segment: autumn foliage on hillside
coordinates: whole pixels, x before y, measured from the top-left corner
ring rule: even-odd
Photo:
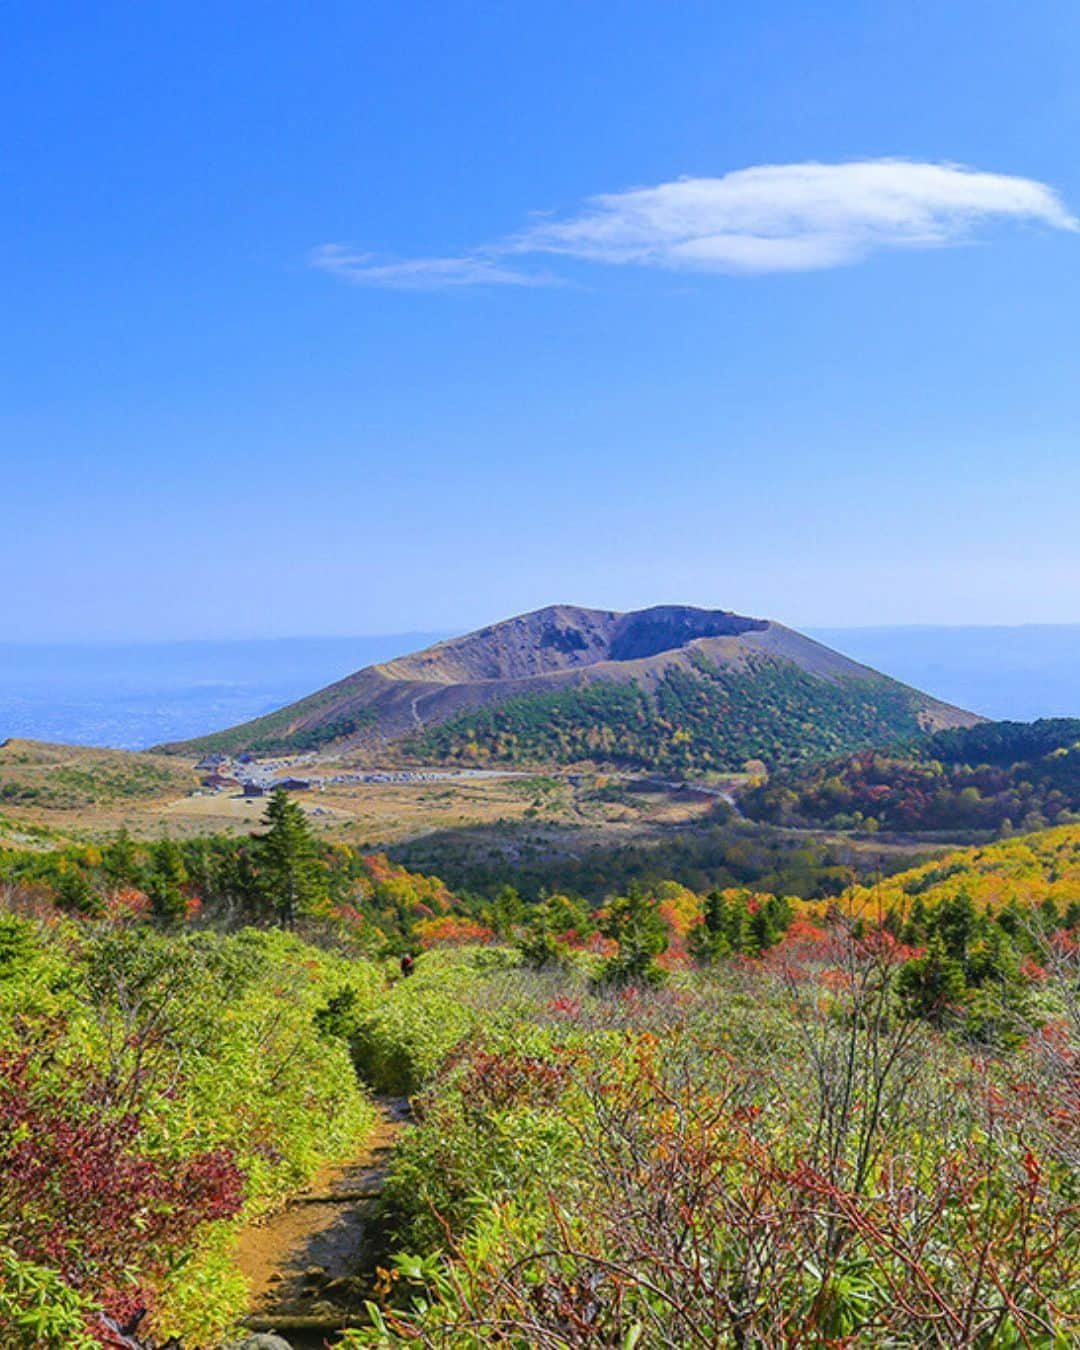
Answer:
[[[260,1215],[361,1134],[372,1117],[361,1087],[417,1098],[417,1125],[400,1148],[387,1190],[386,1229],[397,1249],[380,1286],[385,1305],[366,1344],[444,1343],[498,1326],[526,1344],[721,1344],[743,1335],[745,1344],[1064,1344],[1077,1333],[1080,1241],[1074,1179],[1080,1174],[1080,913],[1075,904],[1080,828],[958,853],[864,890],[821,902],[736,886],[700,893],[671,881],[614,888],[597,906],[557,890],[530,905],[508,884],[491,899],[463,897],[378,855],[316,843],[297,814],[279,804],[255,839],[138,845],[120,835],[103,846],[3,858],[6,914],[0,916],[0,1126],[0,1338],[13,1345],[85,1350],[140,1314],[140,1337],[224,1338],[241,1305],[218,1232],[237,1214]],[[416,953],[414,974],[401,979],[398,952]]]
[[[771,767],[787,766],[918,735],[919,695],[878,675],[832,682],[815,677],[791,662],[751,656],[743,669],[720,668],[698,652],[691,669],[672,666],[663,671],[649,690],[634,683],[609,680],[519,696],[463,713],[413,736],[405,747],[422,761],[447,760],[469,764],[500,763],[598,763],[676,773],[709,770],[739,771],[748,760],[761,759]]]
[[[958,850],[908,871],[883,879],[871,887],[857,887],[842,903],[852,912],[869,916],[890,909],[904,910],[919,900],[929,906],[965,893],[979,910],[996,913],[1012,907],[1023,913],[1044,907],[1048,918],[1059,917],[1067,928],[1080,921],[1080,826],[1065,826],[987,845]]]
[[[75,846],[51,851],[0,850],[0,884],[5,887],[9,906],[43,916],[54,910],[88,922],[153,923],[180,928],[195,921],[219,926],[257,925],[318,926],[349,936],[367,949],[407,941],[414,923],[441,918],[462,906],[439,878],[412,872],[380,855],[343,844],[324,845],[316,841],[300,808],[281,793],[269,803],[263,832],[242,839],[220,836],[138,843],[122,832],[100,845]]]
[[[1071,957],[1042,984],[1044,1003],[1010,1046],[974,1047],[959,1027],[906,1011],[902,973],[927,953],[885,928],[864,928],[835,916],[821,922],[799,915],[767,953],[727,957],[702,970],[682,970],[665,984],[599,982],[572,965],[521,973],[456,966],[451,997],[472,1026],[429,1074],[418,1126],[398,1149],[387,1194],[399,1251],[385,1269],[376,1328],[350,1336],[352,1345],[485,1343],[508,1337],[528,1345],[837,1345],[1067,1345],[1080,1333],[1080,1216],[1075,1191],[1080,1159],[1077,1071],[1080,1053],[1076,964]],[[421,986],[401,988],[388,1035],[434,996],[421,966]],[[451,978],[444,964],[430,978]]]
[[[1046,719],[1032,723],[995,722],[935,733],[892,751],[870,750],[781,773],[743,793],[742,807],[755,819],[777,824],[877,831],[999,833],[1028,832],[1075,820],[1080,812],[1080,719]]]

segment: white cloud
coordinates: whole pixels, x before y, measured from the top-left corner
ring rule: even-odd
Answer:
[[[1067,231],[1080,231],[1080,223],[1050,186],[1027,178],[982,172],[957,165],[890,160],[835,164],[764,165],[732,172],[718,178],[690,178],[589,198],[577,216],[543,222],[467,256],[384,263],[334,244],[315,251],[315,264],[355,282],[382,286],[429,287],[481,284],[550,284],[552,277],[520,269],[522,259],[547,255],[615,265],[632,265],[700,272],[749,273],[807,271],[853,264],[879,249],[937,248],[964,242],[993,221],[1029,222]]]
[[[356,252],[343,245],[327,244],[314,249],[309,259],[313,266],[349,281],[369,285],[400,289],[438,289],[456,286],[491,284],[528,286],[547,284],[551,278],[519,272],[479,253],[473,256],[429,258],[385,262],[377,260],[374,255]]]

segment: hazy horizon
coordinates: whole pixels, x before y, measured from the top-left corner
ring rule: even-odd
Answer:
[[[144,636],[93,636],[35,637],[0,639],[0,653],[4,648],[21,649],[47,648],[192,647],[238,643],[358,643],[386,639],[417,639],[434,642],[474,632],[533,610],[518,611],[442,628],[391,628],[374,632],[318,632],[244,633],[226,637],[203,633],[174,636],[167,634]],[[1011,630],[1036,628],[1055,629],[1080,628],[1080,618],[1073,620],[969,623],[965,624],[914,620],[905,624],[841,624],[837,622],[796,622],[790,618],[772,617],[772,621],[808,634],[835,633],[963,632],[968,629],[986,632],[997,629]],[[618,610],[614,605],[580,605],[575,601],[557,601],[579,609]],[[695,609],[721,607],[686,601],[658,601]],[[649,605],[632,605],[627,609],[648,609]],[[548,609],[548,605],[538,605],[535,609]]]
[[[455,634],[444,630],[344,637],[128,642],[0,643],[0,740],[10,736],[131,749],[196,736],[259,716],[375,662],[388,660]],[[1027,720],[1043,716],[1080,716],[1080,624],[1028,625],[811,627],[802,631],[850,656],[937,697],[991,717]]]

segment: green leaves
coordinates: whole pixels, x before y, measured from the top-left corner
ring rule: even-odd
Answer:
[[[271,795],[264,818],[267,832],[258,839],[262,887],[283,926],[293,927],[301,914],[317,914],[329,903],[329,883],[326,867],[303,811],[284,789],[278,788]]]
[[[597,980],[601,986],[619,987],[636,983],[658,985],[665,979],[664,972],[656,966],[654,958],[666,950],[669,942],[669,930],[660,911],[659,901],[635,884],[630,887],[626,896],[617,897],[608,902],[600,916],[599,925],[602,934],[617,943],[618,951],[603,964]]]
[[[230,1223],[212,1218],[235,1206],[235,1166],[245,1175],[245,1213],[256,1216],[305,1183],[324,1161],[350,1156],[375,1117],[340,1038],[320,1034],[316,1015],[338,996],[368,1006],[384,987],[383,974],[367,963],[330,955],[281,932],[172,934],[141,927],[91,933],[73,925],[41,930],[29,946],[20,920],[0,920],[0,946],[10,951],[0,989],[0,1056],[9,1055],[17,1028],[34,1056],[34,1105],[40,1128],[32,1129],[26,1092],[7,1093],[14,1110],[0,1146],[0,1219],[13,1266],[0,1255],[0,1345],[46,1350],[97,1344],[79,1337],[110,1272],[132,1290],[151,1285],[157,1300],[157,1330],[194,1345],[225,1339],[247,1298],[229,1255]],[[27,1203],[19,1201],[20,1159],[38,1156],[51,1139],[58,1159]],[[28,1244],[57,1239],[56,1265],[27,1263]],[[126,1240],[122,1270],[109,1265],[118,1240],[107,1236],[115,1217]],[[78,1297],[64,1279],[66,1253],[80,1274]],[[127,1183],[109,1188],[109,1160],[126,1168]],[[147,1205],[138,1204],[136,1183],[156,1186]],[[123,1132],[111,1154],[109,1130]]]
[[[0,1335],[10,1350],[100,1350],[100,1341],[87,1330],[94,1314],[94,1304],[64,1283],[52,1270],[22,1259],[8,1246],[0,1244]]]
[[[790,765],[867,745],[884,745],[919,733],[917,695],[881,676],[832,682],[808,674],[790,661],[757,658],[741,669],[719,668],[701,657],[690,671],[674,665],[663,671],[651,692],[628,681],[600,680],[581,687],[521,696],[463,714],[410,739],[409,749],[422,757],[474,763],[488,761],[577,763],[583,761],[661,770],[676,774],[707,770],[740,771],[748,760],[761,759],[772,767]]]

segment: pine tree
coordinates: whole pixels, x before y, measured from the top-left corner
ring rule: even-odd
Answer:
[[[263,820],[268,832],[259,838],[262,882],[266,896],[283,926],[293,928],[300,914],[317,912],[328,901],[328,876],[319,854],[318,847],[302,810],[281,787],[271,794]]]
[[[744,890],[738,893],[728,908],[726,916],[726,934],[731,952],[752,954],[757,950],[751,928],[750,893]]]
[[[928,935],[929,916],[926,904],[920,894],[915,900],[903,929],[902,936],[903,943],[913,946],[925,945]]]
[[[525,920],[526,914],[524,902],[516,889],[511,884],[505,884],[500,889],[490,907],[491,925],[497,935],[502,938],[511,938]]]
[[[1061,918],[1059,908],[1053,896],[1049,895],[1040,903],[1038,911],[1039,923],[1045,933],[1052,933],[1060,926]]]
[[[779,941],[780,931],[774,923],[771,911],[766,904],[760,904],[750,917],[749,924],[750,949],[753,954],[758,955],[766,951]]]
[[[565,965],[569,956],[569,947],[559,938],[550,901],[545,899],[531,908],[527,925],[518,942],[518,949],[526,966],[532,969],[552,968]]]
[[[258,849],[243,847],[225,855],[220,889],[239,904],[243,913],[250,918],[265,919],[270,906],[259,868]]]
[[[64,866],[60,872],[56,882],[56,901],[59,907],[71,913],[75,913],[90,917],[100,917],[104,911],[104,904],[101,897],[94,889],[83,871],[73,866]]]
[[[622,985],[639,982],[658,984],[664,979],[664,973],[656,964],[654,958],[666,949],[669,941],[667,928],[656,900],[634,882],[628,889],[628,895],[611,900],[606,907],[600,923],[601,932],[618,943],[618,953],[604,964],[601,982],[610,985]]]
[[[725,897],[720,890],[713,890],[705,898],[702,922],[693,929],[690,935],[689,944],[691,952],[697,960],[708,963],[729,955],[732,949],[728,934],[729,918],[729,908]]]
[[[103,848],[102,865],[109,882],[112,886],[122,886],[137,882],[139,869],[134,842],[126,827],[122,827]]]
[[[947,953],[951,958],[962,963],[966,960],[968,948],[975,936],[977,925],[977,913],[973,902],[966,890],[962,890],[942,901],[933,917],[933,928],[940,937]]]
[[[901,1006],[907,1016],[922,1017],[939,1024],[963,1006],[967,993],[967,988],[962,964],[949,954],[941,937],[935,933],[929,941],[924,956],[909,961],[900,969],[897,979],[897,990]]]
[[[177,843],[173,840],[166,838],[153,845],[150,870],[147,878],[146,889],[156,916],[168,922],[182,921],[187,912],[187,902],[182,889],[188,880],[182,853]]]

